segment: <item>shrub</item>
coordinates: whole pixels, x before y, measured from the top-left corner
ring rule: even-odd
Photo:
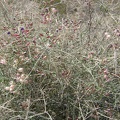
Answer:
[[[37,2],[26,0],[28,1],[13,1],[8,4],[1,1],[2,10],[6,15],[1,14],[1,19],[3,23],[0,26],[1,41],[0,39],[0,87],[0,114],[1,120],[8,120],[6,119],[15,120],[19,119],[30,120],[86,120],[103,120],[112,119],[117,120],[119,119],[120,105],[119,98],[120,100],[119,89],[120,82],[119,80],[120,76],[119,71],[119,50],[120,46],[119,39],[120,35],[119,20],[117,13],[112,14],[114,7],[114,3],[104,2],[100,0],[98,2],[92,1],[91,2],[75,1],[72,8],[76,12],[67,12],[65,16],[61,17],[59,12],[59,7],[54,7],[48,6],[43,6],[40,10]],[[65,1],[65,6],[71,6],[72,1]],[[50,8],[55,8],[57,11],[54,15]]]

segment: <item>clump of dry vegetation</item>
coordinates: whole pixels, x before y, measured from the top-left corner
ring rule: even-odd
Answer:
[[[119,120],[120,118],[120,40],[120,17],[119,13],[120,7],[120,0],[74,0],[74,2],[71,0],[37,0],[39,1],[31,0],[1,0],[0,3],[0,73],[0,116],[1,120]]]

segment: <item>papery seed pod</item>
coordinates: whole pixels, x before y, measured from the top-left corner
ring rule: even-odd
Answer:
[[[24,79],[19,79],[20,84],[21,83],[24,83]]]
[[[9,91],[12,92],[14,90],[15,86],[16,85],[11,85]]]
[[[18,72],[22,73],[24,69],[23,68],[19,68],[18,71]]]
[[[5,87],[5,90],[9,91],[10,89],[10,87]]]
[[[107,76],[108,72],[108,69],[105,69],[104,71],[104,75],[105,73]]]
[[[109,39],[111,36],[108,34],[106,37],[106,39]]]
[[[7,63],[6,58],[5,60],[4,58],[0,60],[0,63],[4,65],[8,64]]]
[[[54,14],[58,13],[57,12],[57,9],[55,8],[51,8],[51,12]]]
[[[9,82],[10,85],[14,85],[14,82],[12,81]]]
[[[109,77],[105,74],[104,77],[106,79]]]
[[[46,60],[47,58],[47,56],[43,56],[43,60]]]
[[[26,75],[25,77],[25,74],[21,74],[20,78],[23,79],[25,79]]]
[[[107,39],[108,39],[112,36],[107,32],[104,33],[104,34],[106,38]]]

